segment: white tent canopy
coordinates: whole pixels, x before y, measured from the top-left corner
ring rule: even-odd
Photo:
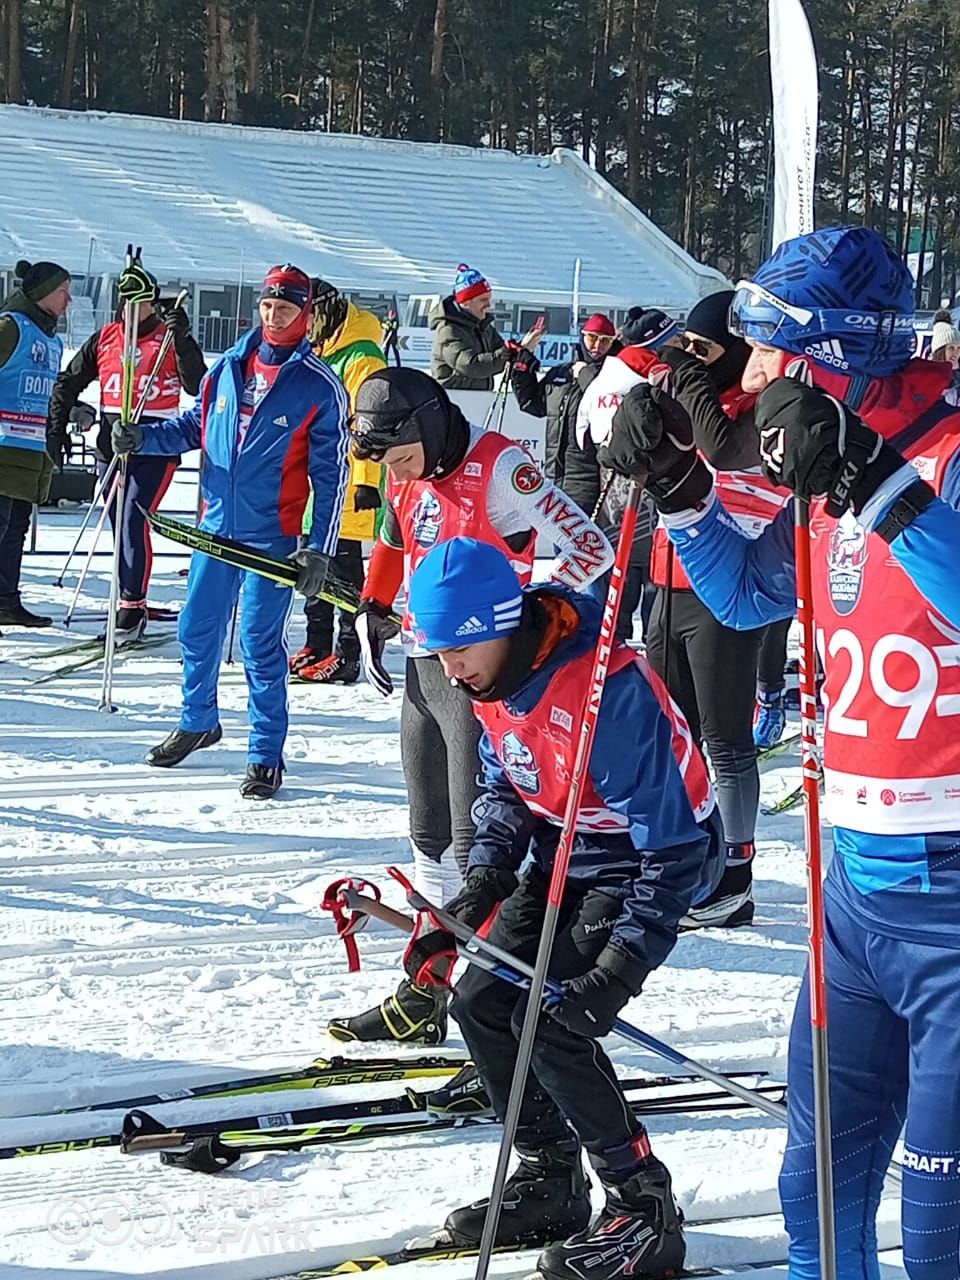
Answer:
[[[291,261],[347,290],[415,295],[447,293],[460,260],[482,269],[502,300],[569,306],[575,259],[582,258],[581,300],[589,310],[641,304],[685,311],[700,297],[724,286],[722,275],[695,262],[570,151],[558,150],[548,157],[524,157],[501,151],[4,105],[0,109],[0,163],[5,189],[0,214],[0,265],[9,269],[20,258],[56,260],[82,275],[92,243],[94,272],[116,270],[128,240],[144,245],[144,260],[162,278],[211,283],[235,281],[242,261],[246,280],[256,279],[275,262]]]

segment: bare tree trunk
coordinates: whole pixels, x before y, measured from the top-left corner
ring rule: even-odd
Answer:
[[[698,163],[697,136],[696,129],[690,128],[689,133],[686,167],[686,178],[683,217],[683,245],[688,253],[696,255],[697,219]],[[698,2],[695,13],[695,23],[693,35],[694,45],[694,58],[691,77],[691,101],[696,103],[699,95],[702,54],[701,29],[701,10]]]
[[[846,33],[841,136],[840,173],[839,177],[841,197],[840,213],[842,222],[846,223],[849,219],[851,159],[854,133],[854,111],[857,68],[855,51],[856,43],[856,0],[848,0],[846,7],[850,20],[849,28]]]
[[[356,58],[356,75],[351,128],[354,134],[363,134],[364,90],[364,62],[362,49],[358,47]]]
[[[21,55],[21,0],[7,0],[7,101],[13,103],[23,102]]]
[[[0,0],[0,101],[8,101],[7,91],[8,85],[8,27],[7,0]]]
[[[209,0],[205,8],[206,26],[204,118],[208,121],[220,119],[222,99],[220,76],[219,27],[219,4],[214,0]]]
[[[68,0],[68,20],[66,45],[58,104],[61,109],[69,109],[72,102],[78,43],[82,17],[81,0]]]
[[[886,140],[884,153],[880,219],[878,229],[881,235],[886,236],[889,223],[892,192],[897,130],[897,63],[893,39],[890,48],[889,74],[886,94],[887,110],[887,119]]]
[[[737,282],[742,276],[742,211],[740,157],[740,120],[735,117],[732,128],[732,242],[732,279]]]
[[[237,84],[236,75],[236,61],[229,4],[228,0],[224,0],[218,7],[218,31],[219,37],[218,46],[220,61],[220,79],[224,103],[223,118],[226,122],[234,123],[238,118]]]
[[[626,127],[627,169],[627,195],[635,204],[639,195],[641,171],[643,131],[649,67],[648,54],[654,40],[658,14],[659,0],[655,0],[648,6],[647,0],[633,0],[630,45],[627,73],[628,81],[628,101]]]
[[[302,56],[301,60],[297,96],[297,123],[301,126],[303,119],[303,96],[309,62],[310,49],[315,15],[315,0],[309,0],[304,30]],[[332,127],[332,111],[334,103],[333,92],[333,76],[332,71],[328,87],[328,118],[327,127],[329,132]]]
[[[428,139],[440,141],[443,131],[444,50],[448,21],[448,0],[436,0],[432,37],[430,71],[430,100],[426,123]]]
[[[259,11],[254,6],[249,13],[247,23],[246,46],[246,93],[251,94],[260,94],[262,89],[260,29]]]

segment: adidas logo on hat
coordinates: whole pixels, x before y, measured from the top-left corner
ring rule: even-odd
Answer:
[[[475,615],[474,614],[456,629],[455,634],[458,637],[485,633],[487,629],[486,625]]]
[[[830,365],[836,368],[845,370],[849,368],[849,364],[844,355],[843,349],[839,341],[835,339],[825,339],[824,341],[812,343],[804,349],[805,353],[822,363]]]

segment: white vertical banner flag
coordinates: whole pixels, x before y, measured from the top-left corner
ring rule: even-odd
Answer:
[[[774,152],[774,202],[772,244],[774,249],[785,240],[814,230],[814,187],[818,123],[818,78],[816,56],[809,26],[801,0],[768,0],[770,66],[772,87]]]

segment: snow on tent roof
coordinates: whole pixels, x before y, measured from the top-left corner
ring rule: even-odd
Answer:
[[[686,311],[698,297],[725,286],[722,275],[695,262],[571,151],[558,150],[548,157],[525,157],[502,151],[76,111],[0,106],[0,163],[5,189],[0,215],[0,264],[11,266],[19,257],[53,259],[82,274],[92,237],[96,238],[95,270],[120,259],[128,239],[143,245],[145,262],[161,277],[224,283],[236,280],[242,258],[247,281],[255,279],[274,263],[290,260],[348,290],[409,294],[448,293],[459,261],[479,267],[505,300],[535,299],[545,304],[569,304],[575,258],[582,257],[581,298],[586,308],[656,304]]]

